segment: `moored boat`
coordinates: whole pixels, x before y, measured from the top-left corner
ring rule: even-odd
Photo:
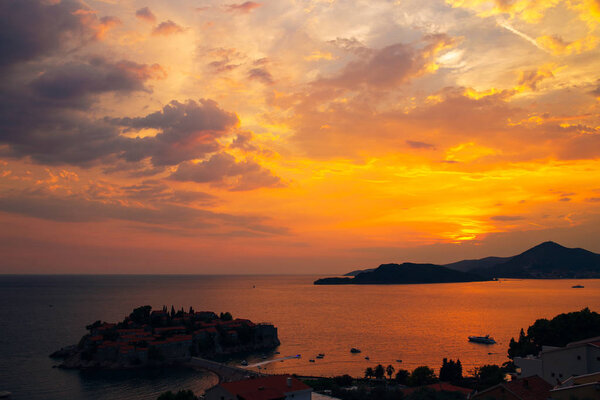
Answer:
[[[495,344],[496,342],[490,335],[486,335],[484,336],[470,336],[469,335],[468,340],[472,342],[486,344]]]
[[[360,350],[356,348],[351,348],[350,351],[352,353],[361,353],[361,350]]]

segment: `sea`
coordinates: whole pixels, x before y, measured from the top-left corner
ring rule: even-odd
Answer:
[[[182,368],[135,371],[82,371],[53,368],[58,362],[47,356],[61,347],[77,343],[86,332],[85,326],[97,320],[118,322],[138,306],[169,307],[231,313],[236,317],[275,324],[282,344],[271,352],[240,356],[226,361],[236,366],[245,358],[250,365],[261,362],[261,372],[322,376],[342,375],[363,376],[365,368],[392,364],[394,368],[411,370],[418,366],[427,365],[438,371],[443,358],[460,359],[466,373],[484,364],[501,364],[506,361],[509,341],[539,318],[551,318],[560,313],[577,311],[586,307],[600,312],[600,280],[504,280],[483,282],[439,284],[338,286],[312,285],[319,276],[251,276],[223,276],[43,275],[29,276],[0,275],[0,391],[12,391],[12,399],[45,400],[83,399],[98,400],[155,400],[163,391],[189,389],[199,395],[218,381],[215,375],[205,371]],[[487,345],[468,342],[468,335],[492,335],[498,344]],[[352,347],[362,350],[357,355],[350,352]],[[324,359],[316,359],[318,353],[325,353]],[[579,283],[585,288],[571,288]]]

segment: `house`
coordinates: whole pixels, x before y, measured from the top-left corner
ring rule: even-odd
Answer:
[[[532,356],[524,357],[514,357],[514,364],[521,369],[520,377],[527,377],[537,375],[543,378],[552,385],[556,385],[574,375],[583,375],[596,372],[600,372],[600,336],[566,344],[568,345],[564,347],[555,347],[545,346],[537,357]]]
[[[206,391],[205,396],[205,400],[307,400],[311,400],[312,388],[295,378],[288,375],[272,375],[262,377],[231,382],[222,383]]]
[[[456,386],[446,382],[439,382],[431,384],[417,387],[409,387],[401,390],[405,397],[420,389],[425,388],[431,389],[438,392],[458,392],[467,396],[473,391],[470,389]]]
[[[546,400],[550,398],[550,391],[553,386],[538,376],[530,376],[532,377],[522,378],[508,382],[504,382],[477,393],[473,394],[470,398],[472,400],[486,400],[490,399],[497,400]]]
[[[550,391],[551,398],[554,400],[588,399],[600,399],[600,372],[577,376],[573,376],[568,379]]]

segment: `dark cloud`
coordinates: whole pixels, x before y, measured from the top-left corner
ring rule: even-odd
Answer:
[[[159,35],[166,36],[170,35],[184,32],[183,28],[171,20],[166,21],[162,22],[157,26],[153,29],[152,34],[155,35]]]
[[[48,55],[58,50],[71,41],[79,41],[92,38],[96,32],[82,17],[81,11],[90,11],[78,1],[65,0],[53,3],[33,0],[1,0],[0,5],[0,68],[20,62],[32,60],[40,56]]]
[[[506,222],[523,220],[525,218],[521,216],[507,215],[496,215],[498,216],[493,216],[489,218],[494,221]]]
[[[410,147],[414,149],[435,149],[435,145],[428,143],[418,141],[406,140],[406,144]]]
[[[99,222],[113,220],[126,221],[144,225],[148,227],[171,229],[182,229],[200,234],[207,231],[211,234],[216,231],[220,231],[225,234],[230,231],[236,232],[242,230],[249,234],[255,233],[261,235],[267,234],[271,235],[284,234],[288,231],[284,228],[269,225],[267,219],[259,216],[247,215],[236,215],[221,213],[190,207],[165,203],[151,207],[145,207],[135,204],[127,204],[117,201],[101,201],[91,200],[76,196],[62,197],[51,195],[39,196],[22,193],[20,195],[0,197],[0,211],[53,221],[74,223],[83,222]]]
[[[251,132],[239,132],[236,137],[230,145],[229,147],[235,149],[240,149],[246,151],[255,151],[258,149],[251,142],[253,136]]]
[[[192,203],[198,203],[204,205],[213,205],[219,201],[217,197],[204,192],[179,190],[175,190],[165,183],[157,180],[145,180],[138,184],[127,186],[122,186],[118,189],[122,191],[125,197],[133,199],[155,202],[162,202],[183,203],[187,204]]]
[[[252,80],[257,80],[265,84],[271,85],[274,81],[272,75],[268,72],[266,68],[252,68],[248,73],[248,78]]]
[[[153,23],[156,21],[156,17],[148,7],[144,7],[142,8],[137,10],[135,14],[137,18],[138,18],[145,21]]]
[[[63,104],[70,103],[81,107],[83,99],[95,94],[110,92],[122,92],[143,91],[150,92],[149,88],[144,85],[149,78],[161,78],[166,76],[164,69],[157,64],[151,66],[130,61],[122,61],[112,64],[101,58],[95,58],[86,63],[80,63],[70,62],[47,70],[40,76],[31,82],[31,86],[37,94],[43,98]]]
[[[239,191],[256,189],[262,187],[281,187],[283,184],[280,178],[272,174],[272,172],[264,168],[254,161],[246,161],[238,162],[233,156],[226,153],[219,153],[210,157],[209,159],[199,163],[187,162],[180,164],[177,169],[170,177],[170,179],[181,181],[190,181],[200,183],[210,183],[217,186],[226,186],[230,190]]]
[[[159,133],[153,137],[138,138],[131,141],[124,152],[124,158],[129,161],[138,161],[150,156],[154,165],[174,165],[184,161],[203,157],[207,154],[217,151],[220,147],[217,139],[226,134],[228,130],[238,123],[237,115],[221,110],[213,100],[203,99],[198,102],[190,100],[184,103],[173,101],[166,106],[160,111],[155,112],[144,117],[115,119],[111,120],[113,124],[126,127],[130,130],[149,128],[157,129]]]
[[[246,2],[238,4],[231,4],[226,6],[227,11],[233,12],[237,12],[248,13],[261,6],[262,6],[262,4],[251,1],[246,1]]]

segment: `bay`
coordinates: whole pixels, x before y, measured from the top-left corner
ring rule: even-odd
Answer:
[[[237,317],[276,324],[282,345],[276,350],[281,354],[266,354],[268,360],[299,354],[301,358],[262,365],[266,372],[329,376],[347,373],[354,376],[362,376],[366,367],[380,363],[410,370],[420,365],[428,365],[438,370],[443,357],[461,360],[466,371],[483,364],[500,364],[505,361],[509,340],[536,320],[588,307],[595,311],[600,310],[600,280],[505,280],[489,282],[413,285],[313,286],[316,276],[141,276],[119,275],[95,276],[77,275],[18,276],[0,275],[0,390],[12,391],[14,399],[131,399],[150,400],[167,390],[191,389],[198,393],[214,384],[216,378],[208,373],[188,369],[116,372],[70,371],[51,368],[56,362],[47,356],[59,348],[77,342],[85,332],[85,325],[97,320],[119,321],[135,307],[148,304],[160,309],[163,305],[221,312],[228,311]],[[496,338],[497,345],[484,345],[467,342],[468,335],[489,334]],[[265,361],[258,354],[247,359],[250,364]],[[363,353],[351,354],[350,347],[360,348]],[[318,353],[325,353],[324,359],[314,359]],[[584,289],[572,289],[575,284],[585,285]],[[236,365],[242,358],[229,361]]]

